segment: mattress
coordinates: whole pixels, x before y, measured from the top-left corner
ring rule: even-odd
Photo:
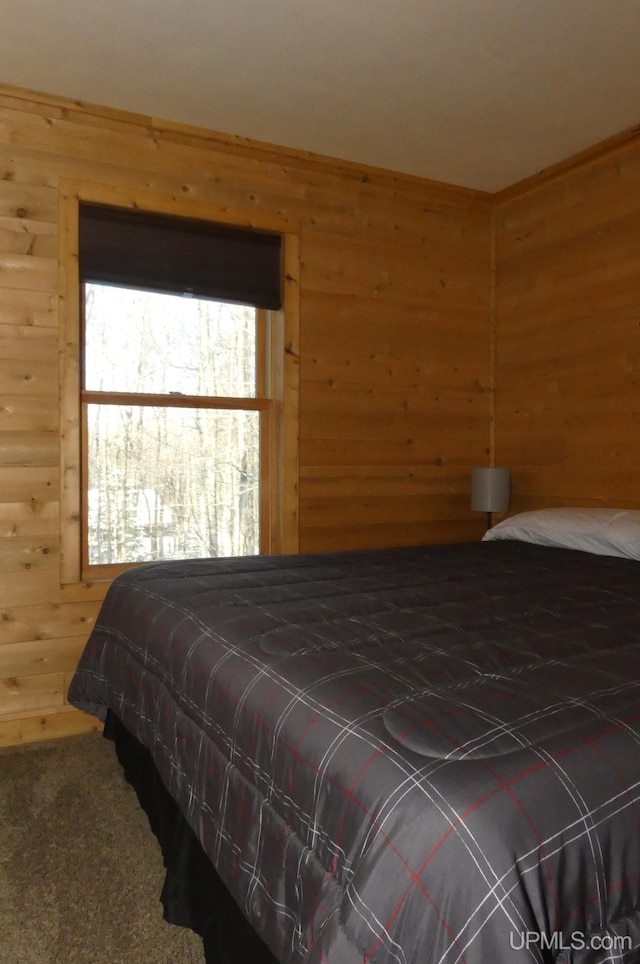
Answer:
[[[508,541],[309,555],[156,563],[129,570],[113,581],[70,687],[69,701],[103,719],[110,710],[151,754],[161,779],[248,921],[282,964],[352,964],[367,962],[502,964],[554,960],[585,964],[640,961],[640,563]]]

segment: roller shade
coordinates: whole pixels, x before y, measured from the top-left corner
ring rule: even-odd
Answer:
[[[79,215],[79,268],[81,281],[115,284],[273,309],[281,308],[281,235],[194,219],[175,217],[90,204],[81,204]]]

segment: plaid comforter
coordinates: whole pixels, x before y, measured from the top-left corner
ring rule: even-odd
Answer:
[[[191,561],[148,565],[128,571],[113,582],[70,688],[70,702],[103,718],[109,707],[152,754],[158,771],[227,886],[259,934],[282,963],[353,964],[364,962],[502,964],[555,960],[575,964],[640,961],[640,563],[509,541],[332,554]]]

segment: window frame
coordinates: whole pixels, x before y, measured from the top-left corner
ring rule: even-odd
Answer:
[[[61,180],[59,195],[59,286],[61,471],[60,480],[60,577],[62,586],[112,579],[117,573],[142,563],[129,563],[87,566],[86,553],[86,445],[83,410],[96,393],[82,390],[83,307],[79,271],[78,224],[80,203],[96,203],[278,232],[282,237],[283,304],[280,310],[256,309],[258,356],[256,398],[206,398],[204,407],[260,410],[261,424],[260,537],[262,553],[298,552],[299,292],[300,261],[299,246],[299,225],[286,218],[259,216],[212,205],[85,182]],[[193,404],[190,398],[181,398],[178,404]]]

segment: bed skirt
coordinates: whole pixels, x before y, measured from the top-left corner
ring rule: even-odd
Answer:
[[[110,710],[105,721],[103,735],[114,742],[117,756],[127,780],[135,791],[139,802],[161,847],[166,873],[165,881],[160,898],[164,909],[164,918],[168,923],[190,928],[202,937],[207,964],[278,964],[276,959],[248,923],[211,864],[195,835],[161,781],[150,754]]]

